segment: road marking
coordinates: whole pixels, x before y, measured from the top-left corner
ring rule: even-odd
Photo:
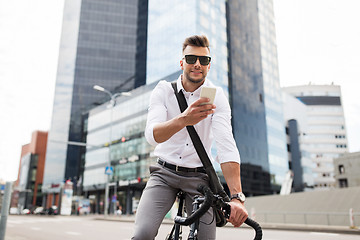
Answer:
[[[42,229],[38,227],[31,227],[30,229],[34,230],[35,231],[40,231]]]
[[[6,222],[13,224],[27,224],[40,223],[47,222],[45,223],[52,222],[76,222],[81,221],[81,219],[67,218],[55,218],[48,217],[50,218],[44,217],[42,218],[34,218],[24,219],[26,218],[18,219],[10,219]]]
[[[8,219],[10,220],[7,220],[8,223],[17,224],[21,224],[21,222],[20,221],[12,220]]]
[[[331,236],[338,236],[340,235],[335,233],[331,233],[317,232],[310,232],[310,234],[315,235]]]
[[[81,233],[77,232],[65,232],[66,234],[71,235],[77,236],[82,235]]]

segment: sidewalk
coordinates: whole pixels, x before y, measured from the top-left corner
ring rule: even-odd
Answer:
[[[343,234],[356,234],[360,235],[360,229],[351,229],[350,227],[342,226],[338,226],[316,225],[302,225],[298,224],[264,223],[258,223],[261,225],[262,229],[266,229],[271,230],[271,229],[278,230],[297,231],[316,232],[336,233]],[[134,222],[135,219],[135,215],[108,216],[106,219],[103,215],[98,215],[94,217],[94,220],[112,221],[127,222]],[[162,224],[174,224],[174,221],[171,219],[164,219]],[[224,227],[231,227],[233,226],[229,223]],[[249,228],[246,224],[241,227]]]

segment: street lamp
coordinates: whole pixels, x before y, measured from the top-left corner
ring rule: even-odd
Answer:
[[[94,85],[93,87],[95,90],[103,92],[109,95],[110,99],[110,108],[111,106],[110,113],[110,124],[109,143],[108,160],[107,164],[110,169],[111,165],[111,161],[110,148],[112,140],[112,136],[113,118],[113,109],[116,104],[116,98],[120,96],[131,96],[131,92],[126,92],[116,93],[112,94],[111,92],[104,88],[98,85]],[[109,188],[110,174],[107,174],[105,189],[105,202],[104,217],[106,218],[108,215],[109,202],[108,200],[109,192]]]

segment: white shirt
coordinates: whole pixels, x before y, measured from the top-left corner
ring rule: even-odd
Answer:
[[[169,139],[162,143],[157,143],[154,138],[153,131],[154,125],[167,121],[175,117],[181,113],[174,91],[170,82],[162,81],[158,82],[151,95],[145,132],[145,136],[148,142],[155,147],[154,154],[158,157],[167,162],[180,166],[193,168],[203,166],[194,147],[186,128],[184,128],[175,134]],[[240,156],[232,133],[231,120],[231,110],[226,96],[220,87],[216,87],[217,88],[214,104],[216,105],[215,113],[209,116],[194,126],[205,148],[210,159],[213,161],[211,154],[211,148],[214,138],[216,143],[217,155],[216,159],[219,163],[230,162],[236,162],[240,163]],[[183,91],[186,100],[189,105],[199,99],[202,86],[206,86],[215,87],[207,78],[203,85],[193,92],[186,92],[183,87],[181,81],[181,74],[177,81],[177,87],[178,91]]]

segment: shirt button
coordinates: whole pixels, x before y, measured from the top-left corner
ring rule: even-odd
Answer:
[[[181,159],[183,157],[178,157]]]
[[[187,147],[189,144],[186,144]]]

